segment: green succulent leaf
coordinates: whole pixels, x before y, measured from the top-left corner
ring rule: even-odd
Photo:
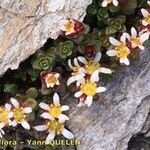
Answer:
[[[4,92],[6,93],[13,94],[17,93],[18,87],[16,84],[5,84],[4,87]]]
[[[113,5],[109,7],[110,11],[113,12],[119,12],[121,7],[119,6],[117,6],[117,7]]]
[[[51,92],[51,89],[46,89],[42,88],[44,89],[40,89],[41,94],[43,95],[47,95],[51,94],[52,90]]]
[[[28,72],[32,81],[36,81],[39,77],[39,75],[41,71],[33,69],[30,69]]]
[[[36,98],[38,96],[38,92],[36,88],[31,88],[27,90],[26,93],[26,97],[29,98]]]
[[[25,105],[31,107],[33,110],[37,105],[37,101],[36,103],[35,99],[31,98],[28,98],[24,103]]]
[[[42,70],[46,70],[50,68],[52,68],[53,61],[55,60],[55,55],[51,54],[44,54],[40,53],[37,58],[33,63],[33,68],[35,69]]]
[[[59,55],[62,59],[64,59],[71,55],[73,50],[74,45],[72,41],[64,41],[66,42],[61,42],[58,47],[58,51]]]
[[[98,20],[100,21],[104,19],[108,18],[108,13],[106,9],[102,8],[101,7],[98,11],[97,16]]]
[[[91,15],[95,15],[97,13],[98,9],[98,7],[96,3],[92,3],[92,4],[88,6],[87,11],[88,14]]]
[[[118,31],[122,32],[125,32],[126,30],[126,26],[124,25],[122,25],[121,29]]]
[[[106,35],[109,35],[114,34],[118,31],[117,30],[111,27],[107,27],[106,30]]]

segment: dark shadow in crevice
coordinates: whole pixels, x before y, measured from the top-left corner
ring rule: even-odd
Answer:
[[[138,134],[134,136],[130,139],[130,140],[128,144],[128,150],[150,150],[150,137],[144,137],[144,135],[142,134]]]

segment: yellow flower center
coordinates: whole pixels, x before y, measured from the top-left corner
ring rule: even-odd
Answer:
[[[55,118],[58,118],[61,113],[61,106],[60,105],[56,106],[52,104],[50,106],[50,110],[49,111],[51,115]]]
[[[127,48],[125,43],[123,43],[119,44],[119,45],[115,47],[115,49],[117,52],[117,57],[122,58],[123,58],[127,57],[130,53],[128,49],[129,48]]]
[[[47,80],[48,83],[51,84],[53,83],[54,84],[59,80],[53,75],[48,75]]]
[[[142,43],[139,37],[131,37],[131,41],[135,46],[142,45]]]
[[[91,82],[90,80],[86,80],[85,83],[80,86],[80,91],[82,91],[85,95],[90,96],[94,96],[96,93],[97,86],[96,83]]]
[[[56,120],[49,120],[47,123],[48,128],[48,132],[53,132],[57,135],[60,135],[63,129],[64,129],[64,125],[60,123]]]
[[[9,120],[8,116],[9,112],[6,108],[0,108],[0,123],[2,123],[7,124]]]
[[[145,20],[149,25],[150,23],[150,13],[146,18],[145,16]]]
[[[68,21],[68,22],[65,26],[67,32],[71,32],[74,27],[74,24],[76,24],[72,21]]]
[[[86,72],[89,76],[90,75],[99,68],[100,68],[100,64],[97,62],[93,61],[89,61],[85,66]]]
[[[14,120],[18,123],[22,122],[26,117],[26,115],[23,110],[23,108],[19,108],[21,107],[18,108],[14,108],[13,112],[14,116]]]
[[[112,2],[112,0],[106,0],[108,4],[111,4]]]

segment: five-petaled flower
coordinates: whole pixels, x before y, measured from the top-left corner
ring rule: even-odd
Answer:
[[[28,130],[30,129],[30,126],[28,122],[27,121],[27,115],[31,113],[32,112],[32,108],[30,107],[25,107],[20,105],[22,104],[18,104],[20,103],[14,98],[11,98],[10,100],[12,104],[14,107],[12,108],[13,118],[13,122],[12,120],[11,125],[15,127],[16,126],[19,124],[23,125],[21,126]]]
[[[5,133],[3,130],[4,127],[11,124],[11,118],[13,117],[13,113],[11,111],[11,105],[7,103],[5,105],[0,107],[0,138],[2,138]]]
[[[42,87],[45,88],[52,88],[56,87],[60,85],[60,80],[59,82],[60,78],[60,74],[56,72],[50,72],[45,71],[41,72],[41,77]]]
[[[109,38],[111,44],[115,46],[115,49],[113,50],[109,50],[105,53],[109,56],[112,57],[112,56],[116,56],[120,59],[120,63],[124,63],[125,65],[129,65],[130,63],[128,59],[128,57],[130,54],[130,50],[127,46],[126,40],[126,36],[123,34],[120,39],[120,41],[119,41],[112,37]]]
[[[98,75],[100,73],[110,74],[113,72],[109,69],[104,67],[103,68],[99,62],[101,58],[102,55],[101,52],[98,52],[93,60],[88,60],[84,57],[80,56],[79,55],[78,60],[84,64],[85,71],[86,75],[90,75],[90,76],[94,73],[96,73]],[[99,78],[98,79],[99,81]]]
[[[138,35],[138,34],[135,28],[133,26],[131,29],[131,37],[128,33],[124,33],[124,34],[127,38],[130,43],[131,41],[131,48],[135,49],[135,48],[139,47],[142,51],[144,48],[143,43],[147,40],[149,39],[149,33],[147,32],[143,33]]]
[[[83,32],[84,30],[84,24],[76,20],[71,19],[68,19],[64,20],[60,22],[62,32],[63,31],[64,31],[66,36],[68,36],[72,35],[72,37],[73,37]]]
[[[48,105],[48,104],[42,102],[39,104],[40,108],[44,109],[45,110],[47,111],[41,114],[41,116],[42,118],[52,120],[58,119],[59,121],[59,122],[63,123],[67,120],[69,120],[69,118],[64,114],[61,113],[64,111],[65,111],[69,110],[69,106],[65,105],[61,106],[60,103],[60,99],[57,93],[55,93],[53,97],[53,104]]]
[[[113,4],[114,6],[118,6],[119,3],[118,0],[104,0],[101,5],[103,7],[107,7],[108,4]]]
[[[79,102],[78,107],[85,106],[86,104],[89,108],[90,107],[93,101],[93,97],[98,93],[105,92],[106,90],[106,88],[104,87],[98,86],[98,84],[96,83],[98,80],[98,76],[96,75],[95,77],[95,73],[93,73],[90,78],[91,79],[85,79],[79,88],[80,90],[75,93],[74,96],[79,99]]]
[[[76,85],[77,87],[80,86],[81,83],[85,76],[85,68],[80,66],[78,62],[77,58],[74,58],[74,65],[76,66],[72,66],[71,61],[71,59],[68,60],[68,65],[72,70],[73,72],[70,74],[72,75],[67,81],[67,86],[68,86],[74,82],[76,82]]]
[[[63,126],[65,125],[57,120],[47,120],[46,119],[45,124],[36,126],[34,128],[38,131],[46,131],[48,132],[48,136],[46,137],[45,144],[49,144],[55,137],[56,135],[60,135],[62,134],[65,138],[69,139],[73,139],[74,137],[74,135]]]

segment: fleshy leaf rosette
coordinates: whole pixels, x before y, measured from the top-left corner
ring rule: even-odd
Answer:
[[[36,57],[38,58],[33,62],[33,67],[34,69],[43,70],[52,69],[52,65],[55,59],[55,55],[51,54],[38,53],[40,54]]]
[[[126,31],[126,26],[124,24],[126,20],[126,18],[123,14],[122,16],[119,16],[115,18],[112,18],[108,19],[108,27],[106,29],[106,34],[109,35],[114,34],[118,32],[122,32]]]
[[[72,53],[73,48],[74,46],[73,42],[68,40],[69,41],[62,42],[59,44],[58,49],[59,56],[63,59],[64,59],[71,55]]]

